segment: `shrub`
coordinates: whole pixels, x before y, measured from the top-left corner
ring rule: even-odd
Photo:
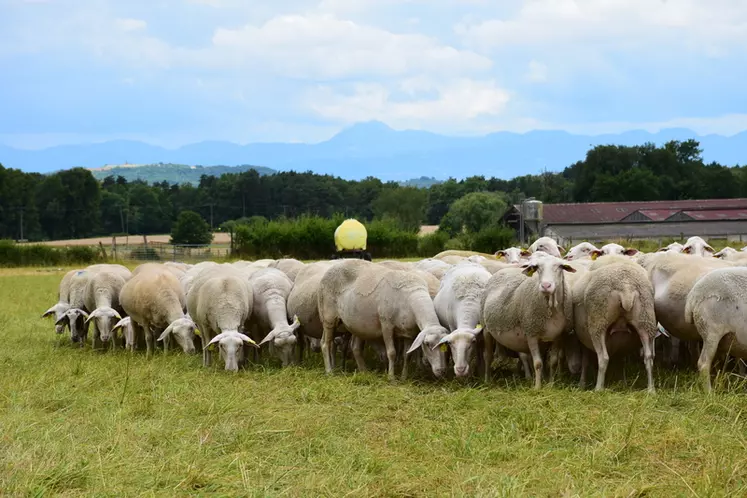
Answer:
[[[474,251],[492,254],[500,249],[506,248],[511,246],[514,238],[514,231],[504,226],[495,225],[484,228],[471,236],[471,242],[470,249]]]
[[[55,247],[37,244],[29,245],[19,245],[10,240],[0,240],[0,266],[6,267],[23,266],[50,266],[82,264],[92,264],[100,260],[98,251],[94,248],[86,246]]]
[[[213,235],[207,222],[197,213],[193,211],[182,211],[179,215],[172,229],[171,236],[171,244],[207,245],[212,241]]]
[[[449,240],[449,235],[445,232],[438,230],[436,232],[420,237],[418,244],[418,255],[424,257],[431,257],[445,250],[445,246]]]

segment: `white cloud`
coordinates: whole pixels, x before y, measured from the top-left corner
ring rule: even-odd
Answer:
[[[420,34],[395,34],[382,29],[362,25],[330,15],[287,15],[273,18],[261,26],[248,25],[239,29],[220,28],[214,33],[212,50],[216,59],[237,64],[261,62],[274,71],[295,77],[336,78],[365,75],[397,76],[423,72],[460,74],[488,70],[492,65],[491,60],[476,53],[457,49]]]
[[[548,70],[547,66],[543,63],[533,60],[529,61],[528,69],[526,75],[526,79],[531,82],[538,83],[546,82],[548,77]]]
[[[137,31],[144,30],[147,26],[146,21],[138,19],[126,18],[120,18],[115,21],[115,23],[120,30],[127,32]]]
[[[745,51],[745,45],[735,45],[747,40],[747,31],[744,27],[747,20],[747,3],[739,0],[527,0],[514,17],[458,25],[455,30],[472,46],[484,50],[504,50],[519,46],[538,48],[547,47],[565,49],[569,44],[601,49],[639,49],[660,51],[663,44],[714,55],[733,50]]]
[[[322,86],[309,94],[305,104],[321,117],[345,123],[374,120],[382,121],[396,128],[420,128],[460,122],[486,116],[494,117],[500,115],[505,109],[510,97],[508,92],[496,86],[495,82],[460,79],[446,83],[439,81],[432,81],[422,78],[407,79],[391,88],[379,83],[358,83],[353,86],[352,92],[344,93],[330,86]],[[423,92],[435,92],[435,98],[418,97]],[[398,99],[394,96],[397,91],[410,97],[406,99]]]

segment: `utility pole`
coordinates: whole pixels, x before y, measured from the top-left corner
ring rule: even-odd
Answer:
[[[26,208],[21,207],[20,209],[19,207],[20,213],[20,240],[22,241],[24,240],[23,227],[23,223],[24,209]]]

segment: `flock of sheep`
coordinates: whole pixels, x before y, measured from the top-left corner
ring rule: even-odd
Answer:
[[[643,359],[649,390],[654,391],[654,341],[661,342],[666,359],[676,363],[681,347],[699,357],[697,366],[709,391],[711,365],[719,349],[726,357],[747,358],[747,252],[727,248],[717,253],[699,236],[647,254],[612,243],[599,248],[585,241],[565,252],[554,240],[542,236],[527,249],[509,248],[490,256],[460,251],[446,251],[428,259],[411,263],[347,259],[305,264],[293,259],[227,263],[204,262],[194,265],[173,262],[143,264],[132,270],[117,264],[100,264],[68,272],[60,282],[58,302],[42,315],[54,317],[58,335],[69,329],[72,341],[85,345],[92,324],[94,349],[123,344],[128,351],[142,348],[143,339],[149,358],[160,341],[165,353],[174,339],[185,353],[195,353],[198,338],[205,366],[211,366],[215,346],[227,370],[236,371],[252,357],[257,361],[264,346],[286,366],[304,358],[306,352],[321,352],[327,374],[334,370],[338,347],[345,358],[350,350],[360,371],[365,370],[364,345],[374,348],[392,379],[399,360],[406,379],[410,357],[415,356],[438,377],[444,377],[452,362],[455,376],[483,375],[486,381],[490,378],[494,355],[518,357],[527,377],[540,388],[546,360],[551,379],[562,364],[584,384],[590,359],[597,358],[597,390],[603,389],[610,356],[632,354]]]

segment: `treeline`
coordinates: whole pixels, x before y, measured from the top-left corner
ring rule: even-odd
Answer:
[[[48,176],[0,167],[0,238],[39,240],[74,238],[125,233],[134,234],[168,233],[179,212],[186,210],[196,211],[216,230],[226,221],[257,216],[270,220],[297,218],[306,215],[330,218],[336,215],[352,216],[367,221],[378,219],[396,223],[400,229],[415,232],[421,224],[440,224],[451,237],[471,223],[474,241],[479,230],[497,229],[495,211],[481,210],[480,204],[489,198],[491,210],[499,210],[530,195],[549,203],[563,202],[618,201],[747,197],[747,177],[744,167],[727,167],[716,163],[704,164],[698,142],[690,140],[683,142],[670,142],[661,147],[650,144],[635,147],[599,146],[590,150],[584,159],[559,172],[522,176],[509,180],[478,176],[459,181],[453,179],[426,189],[406,187],[372,178],[354,181],[310,173],[284,172],[261,177],[256,171],[226,174],[219,177],[202,176],[198,185],[174,185],[164,182],[150,184],[140,181],[129,182],[121,177],[108,177],[99,183],[86,169],[76,168]],[[464,197],[474,193],[492,193],[491,197]],[[448,215],[460,198],[459,212]]]

